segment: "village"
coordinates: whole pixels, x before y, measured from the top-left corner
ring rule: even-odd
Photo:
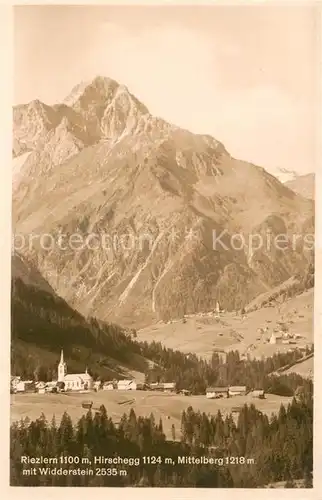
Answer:
[[[40,393],[38,394],[71,392],[86,393],[104,391],[156,391],[166,393],[173,393],[191,396],[191,391],[184,389],[177,390],[175,382],[164,382],[146,383],[138,382],[134,379],[114,380],[104,382],[99,380],[94,381],[92,377],[86,369],[84,373],[72,374],[67,374],[67,365],[64,359],[63,349],[60,360],[57,371],[57,380],[48,382],[29,380],[22,380],[20,376],[12,376],[10,383],[10,392],[14,394],[19,393]],[[249,391],[248,392],[246,386],[232,386],[228,387],[210,387],[206,389],[205,395],[207,399],[230,398],[228,397],[248,395],[250,392],[253,397],[264,398],[264,390],[260,389]]]

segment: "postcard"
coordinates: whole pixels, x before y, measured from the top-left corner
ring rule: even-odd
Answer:
[[[12,146],[11,342],[10,405],[10,487],[67,487],[201,489],[314,489],[313,444],[315,229],[316,140],[318,13],[315,5],[220,5],[172,5],[166,2],[156,5],[22,5],[14,7],[14,88]]]

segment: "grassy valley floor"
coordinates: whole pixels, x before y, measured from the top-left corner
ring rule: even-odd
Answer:
[[[164,433],[168,439],[172,439],[171,427],[174,423],[177,439],[180,435],[181,413],[191,405],[195,412],[199,410],[208,414],[215,415],[219,409],[223,415],[230,413],[233,408],[253,403],[257,409],[268,415],[278,412],[281,404],[287,405],[293,398],[268,394],[264,400],[256,399],[248,395],[215,400],[207,399],[205,395],[187,396],[176,394],[159,393],[151,391],[100,391],[96,393],[36,394],[19,394],[11,395],[11,423],[27,417],[31,420],[38,418],[43,412],[49,422],[54,415],[58,423],[66,410],[75,423],[87,410],[82,408],[82,401],[87,400],[93,401],[93,409],[98,409],[100,405],[104,405],[109,416],[117,423],[124,413],[128,413],[132,407],[137,415],[149,416],[152,412],[157,422],[162,417]]]

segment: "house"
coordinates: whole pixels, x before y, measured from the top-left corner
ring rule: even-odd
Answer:
[[[103,386],[103,390],[114,390],[114,383],[111,381],[106,381],[108,382],[104,382]]]
[[[96,380],[93,384],[93,387],[95,391],[97,391],[101,388],[101,384],[102,385],[100,380]]]
[[[52,391],[57,390],[57,381],[51,381],[46,383],[45,391],[48,392],[54,392]]]
[[[67,366],[64,360],[63,350],[61,350],[61,356],[60,361],[58,367],[58,383],[64,386],[64,389],[68,391],[70,390],[77,391],[84,390],[88,390],[92,389],[93,385],[93,380],[90,374],[88,373],[86,367],[85,373],[73,374],[67,374]]]
[[[36,392],[36,386],[34,381],[24,381],[24,392],[32,393]]]
[[[228,392],[229,396],[245,395],[247,391],[246,388],[246,386],[231,386],[230,388],[229,386]]]
[[[232,407],[231,412],[232,413],[240,413],[242,409],[242,407]]]
[[[184,389],[183,389],[179,391],[178,390],[179,394],[187,396],[191,395],[191,391]]]
[[[21,377],[19,376],[11,376],[10,383],[10,390],[13,392],[17,392],[17,387],[21,380]]]
[[[86,409],[90,409],[88,410],[92,409],[93,403],[92,401],[83,401],[82,404],[82,408]]]
[[[228,396],[228,387],[208,387],[206,390],[206,397],[210,399],[223,398],[223,397],[227,398]]]
[[[139,390],[147,390],[148,387],[146,383],[137,383],[137,385],[136,389]]]
[[[149,384],[149,386],[151,390],[169,392],[175,392],[176,388],[176,383],[174,382],[157,382]]]
[[[151,390],[156,390],[158,391],[163,390],[164,386],[164,384],[159,382],[153,382],[155,383],[150,383],[149,385]]]
[[[163,385],[163,390],[167,392],[174,392],[176,388],[176,384],[173,382],[165,382]]]
[[[282,337],[282,334],[280,333],[275,333],[273,332],[269,340],[270,345],[271,344],[274,344],[279,343]]]
[[[26,382],[21,380],[20,380],[16,382],[15,387],[15,392],[25,392],[25,390]]]
[[[265,394],[264,390],[260,389],[256,389],[251,392],[251,396],[255,398],[263,399],[265,398]]]
[[[35,386],[36,391],[41,394],[44,394],[45,392],[46,385],[45,382],[37,382]]]
[[[137,386],[136,382],[133,380],[119,380],[117,383],[117,389],[120,390],[136,390]]]

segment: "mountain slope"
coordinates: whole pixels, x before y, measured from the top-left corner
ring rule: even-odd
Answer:
[[[74,310],[62,299],[55,294],[41,276],[25,259],[15,256],[12,262],[12,309],[11,314],[12,324],[11,361],[13,374],[17,373],[28,378],[33,377],[36,372],[42,380],[55,378],[60,349],[63,348],[68,364],[68,371],[82,371],[86,365],[94,376],[101,376],[106,378],[122,376],[127,369],[135,369],[144,373],[147,364],[140,354],[140,346],[131,340],[131,333],[115,325],[100,323],[92,318],[87,320]]]
[[[227,311],[218,314],[211,312],[188,315],[182,320],[174,320],[147,326],[137,332],[139,341],[156,342],[161,342],[165,347],[180,351],[187,354],[192,353],[206,359],[211,359],[214,351],[218,351],[222,353],[238,350],[241,355],[259,358],[272,356],[278,352],[286,352],[290,349],[304,347],[314,342],[313,327],[314,316],[313,311],[313,287],[285,299],[281,295],[261,306],[247,308],[246,314],[242,315]],[[272,334],[278,334],[283,327],[290,335],[299,336],[293,345],[280,343],[272,344],[268,342]]]
[[[302,239],[293,244],[292,234],[303,235],[307,227],[314,225],[313,203],[297,195],[260,167],[232,158],[221,143],[210,136],[192,134],[153,116],[125,87],[110,79],[99,77],[88,84],[83,84],[74,89],[63,105],[52,107],[45,120],[42,114],[30,121],[22,112],[19,116],[17,138],[32,150],[19,172],[19,181],[15,184],[13,196],[13,221],[16,232],[24,234],[29,244],[22,250],[31,259],[55,290],[75,308],[85,314],[118,321],[123,324],[140,325],[214,307],[217,299],[225,309],[240,308],[257,296],[291,277],[300,269],[305,269],[312,258],[312,252],[306,248]],[[282,231],[288,239],[283,248],[270,248],[266,240],[268,233],[277,237]],[[258,239],[258,234],[264,242],[260,249],[250,247],[248,238]],[[70,236],[79,243],[71,245]],[[38,236],[30,243],[30,234]]]
[[[285,185],[291,189],[296,193],[306,198],[311,199],[315,199],[315,174],[311,173],[306,175],[298,176],[294,179],[285,183]]]

